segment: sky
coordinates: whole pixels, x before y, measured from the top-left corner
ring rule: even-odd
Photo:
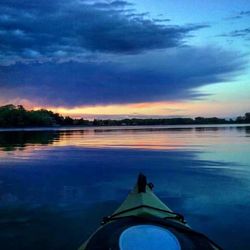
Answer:
[[[250,53],[250,2],[246,0],[231,1],[225,0],[208,1],[188,0],[163,1],[157,0],[133,0],[129,1],[117,0],[109,1],[87,0],[0,0],[0,106],[11,103],[24,105],[28,109],[46,108],[56,112],[74,117],[95,118],[154,117],[187,117],[204,116],[235,117],[250,111],[250,70],[249,65]]]

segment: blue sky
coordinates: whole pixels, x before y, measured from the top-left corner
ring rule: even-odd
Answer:
[[[250,3],[246,1],[185,1],[181,0],[171,1],[125,1],[57,0],[53,1],[1,0],[0,5],[0,104],[12,103],[25,105],[30,108],[38,108],[42,107],[58,110],[64,114],[83,116],[87,114],[98,117],[102,115],[125,116],[157,115],[162,116],[193,116],[200,115],[237,116],[250,110],[250,102],[248,96],[250,92],[249,48],[250,38]]]

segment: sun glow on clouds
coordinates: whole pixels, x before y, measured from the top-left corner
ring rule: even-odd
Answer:
[[[146,118],[150,117],[154,118],[163,117],[184,117],[207,116],[212,116],[216,115],[224,117],[223,115],[228,116],[227,112],[222,112],[224,104],[222,103],[214,103],[212,106],[211,103],[206,103],[199,101],[194,102],[165,102],[143,103],[119,105],[95,106],[86,106],[70,108],[62,107],[44,107],[47,109],[51,110],[64,116],[68,116],[76,118],[95,119],[93,118],[102,119],[118,119],[138,117],[139,118]],[[40,109],[40,107],[36,107],[35,109]]]
[[[135,118],[140,118],[183,117],[191,117],[193,118],[199,116],[207,117],[211,117],[215,116],[225,118],[232,118],[245,113],[248,111],[244,108],[248,105],[242,101],[240,102],[228,102],[228,100],[214,101],[216,100],[207,100],[206,102],[199,100],[200,101],[186,102],[146,102],[142,103],[122,104],[87,106],[82,106],[70,108],[63,107],[37,106],[32,108],[36,110],[44,108],[60,114],[64,116],[69,116],[74,118],[95,119],[112,119]]]
[[[90,106],[84,106],[71,108],[61,107],[47,107],[45,108],[61,114],[65,116],[89,118],[116,118],[133,117],[154,116],[152,117],[163,116],[176,116],[180,113],[184,113],[188,107],[188,104],[185,104],[185,109],[183,109],[183,104],[175,102],[155,102],[151,103],[143,102],[145,103],[125,104],[117,104],[101,106],[102,105]],[[33,109],[39,109],[42,107],[36,107]]]

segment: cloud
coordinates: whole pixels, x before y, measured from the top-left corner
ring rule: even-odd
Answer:
[[[127,1],[59,0],[21,0],[1,0],[0,8],[0,27],[0,91],[1,101],[9,102],[18,100],[39,105],[75,107],[85,105],[99,105],[184,100],[202,98],[203,94],[196,90],[200,87],[206,85],[229,80],[244,67],[244,60],[240,54],[211,47],[202,48],[189,46],[186,41],[197,30],[210,27],[204,24],[170,25],[168,17],[150,18],[150,13],[140,13],[136,11],[136,6]]]
[[[33,56],[25,52],[28,50],[40,55],[40,61],[45,60],[55,60],[59,57],[70,58],[88,52],[95,52],[119,54],[133,54],[155,49],[179,47],[185,44],[185,38],[189,37],[192,32],[209,26],[202,24],[194,24],[181,26],[175,25],[167,25],[159,20],[154,21],[145,15],[145,13],[137,13],[134,9],[130,9],[133,5],[127,1],[95,2],[74,0],[70,1],[62,0],[55,0],[51,1],[47,0],[40,1],[34,0],[25,1],[14,0],[0,1],[0,13],[6,13],[0,16],[0,52],[2,60],[2,64],[13,63],[17,61],[32,60]],[[56,55],[54,51],[59,51],[63,52],[63,56]],[[163,18],[162,21],[167,20]]]
[[[250,10],[248,11],[241,11],[239,14],[239,15],[244,16],[250,16]]]
[[[228,18],[225,19],[229,20],[240,19],[247,17],[249,17],[250,15],[250,10],[248,11],[241,11],[236,15],[232,16]]]
[[[245,37],[250,35],[250,28],[244,28],[246,29],[235,30],[230,33],[229,36],[236,37]]]
[[[240,38],[245,39],[245,40],[249,40],[250,38],[250,28],[243,28],[245,29],[240,29],[234,30],[228,33],[221,34],[220,36],[223,37]]]
[[[118,8],[123,8],[133,6],[133,4],[126,1],[122,1],[116,0],[118,1],[104,2],[94,2],[91,6],[103,9],[117,8],[120,9]]]
[[[163,19],[155,18],[152,20],[155,22],[168,22],[172,20],[168,18]]]
[[[20,64],[0,67],[0,92],[4,94],[5,102],[20,99],[28,100],[34,103],[41,105],[73,107],[76,106],[118,104],[163,101],[172,101],[196,99],[203,97],[202,93],[197,92],[197,88],[206,85],[231,80],[244,66],[244,59],[239,55],[235,53],[221,50],[217,48],[195,48],[188,47],[176,49],[154,51],[138,55],[130,55],[115,58],[111,61],[97,61],[54,63],[49,62],[45,63]]]

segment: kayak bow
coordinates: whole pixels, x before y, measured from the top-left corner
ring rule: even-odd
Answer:
[[[140,174],[134,189],[130,192],[125,200],[115,212],[110,216],[104,217],[100,227],[96,231],[78,250],[92,250],[96,249],[119,250],[145,250],[149,249],[153,250],[160,249],[178,250],[183,249],[201,249],[203,250],[222,249],[204,235],[193,230],[187,225],[182,215],[174,212],[166,205],[152,192],[153,184],[148,184],[144,175]]]

